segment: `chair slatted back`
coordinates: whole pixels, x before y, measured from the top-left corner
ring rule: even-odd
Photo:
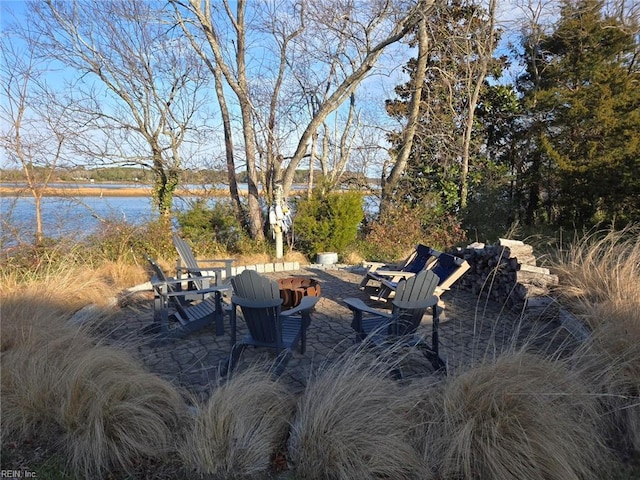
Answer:
[[[412,257],[407,264],[403,267],[401,271],[413,273],[417,273],[423,270],[429,263],[434,261],[435,257],[431,248],[420,244],[418,244],[414,253]]]
[[[196,270],[198,270],[198,263],[188,243],[178,235],[175,232],[173,235],[173,242],[181,260],[188,269],[193,269],[192,275],[193,274],[199,277],[200,273]]]
[[[280,299],[280,289],[277,282],[266,277],[253,270],[246,270],[231,278],[231,283],[235,294],[241,297],[248,298],[252,298],[258,300]]]
[[[232,277],[231,282],[234,292],[233,303],[240,305],[248,330],[254,339],[265,344],[271,344],[278,349],[282,349],[282,322],[280,315],[282,300],[277,282],[263,276],[252,270],[245,270],[238,275]]]
[[[438,276],[430,270],[423,270],[416,275],[406,279],[402,279],[398,284],[392,306],[392,314],[395,320],[390,323],[388,334],[397,336],[410,334],[414,333],[420,324],[425,312],[429,306],[434,305],[433,297],[439,281]]]
[[[446,290],[470,268],[468,262],[451,254],[441,253],[438,257],[436,262],[431,269],[439,278],[439,286],[441,290]]]
[[[280,308],[282,300],[280,298],[273,300],[258,300],[239,297],[234,295],[231,302],[240,306],[246,326],[252,338],[256,341],[264,345],[273,347],[279,350],[283,348],[282,329],[282,322],[280,316]]]

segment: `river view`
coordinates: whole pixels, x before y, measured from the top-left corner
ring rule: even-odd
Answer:
[[[42,202],[43,225],[46,236],[55,238],[72,233],[79,233],[87,234],[93,232],[99,225],[101,220],[115,219],[127,221],[134,224],[139,224],[154,218],[157,214],[153,212],[150,199],[146,197],[97,197],[68,198],[64,197],[43,197]],[[34,199],[30,197],[3,197],[0,202],[0,212],[2,219],[3,232],[6,237],[8,225],[28,234],[34,234],[35,214]]]
[[[67,197],[43,197],[42,201],[43,225],[46,236],[56,238],[70,234],[86,235],[94,232],[102,220],[111,220],[126,221],[133,224],[141,224],[157,217],[157,213],[153,209],[150,196],[97,196]],[[28,240],[35,230],[35,215],[34,198],[27,196],[15,197],[6,195],[0,198],[0,215],[4,245],[10,245],[15,242],[16,231],[23,241]],[[189,207],[189,198],[176,198],[174,202],[174,211],[180,211]],[[378,208],[372,197],[366,197],[365,202],[365,209],[370,212]]]

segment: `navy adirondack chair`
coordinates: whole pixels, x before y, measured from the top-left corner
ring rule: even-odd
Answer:
[[[435,293],[439,297],[453,285],[470,267],[466,260],[447,253],[443,253],[432,250],[435,260],[427,265],[426,269],[435,273],[439,278]],[[381,279],[379,288],[372,293],[371,298],[378,301],[388,301],[394,298],[400,277]],[[406,279],[412,274],[401,277]]]
[[[402,278],[406,278],[428,268],[436,259],[438,252],[427,246],[419,244],[412,253],[403,263],[394,265],[375,262],[370,262],[368,271],[364,276],[360,284],[360,290],[366,290],[372,288],[379,288],[382,281],[398,282]]]
[[[211,276],[215,278],[215,285],[221,284],[223,279],[229,279],[232,275],[232,266],[236,259],[196,259],[196,258],[189,244],[177,234],[173,233],[173,243],[179,255],[176,268],[176,277],[181,278],[184,276],[191,279],[196,289],[201,288],[200,277],[207,276]]]

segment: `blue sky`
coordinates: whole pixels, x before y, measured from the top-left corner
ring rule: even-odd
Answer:
[[[381,60],[390,66],[386,74],[375,76],[366,80],[360,88],[361,99],[371,95],[371,103],[376,102],[383,110],[384,98],[391,98],[393,94],[393,87],[407,80],[402,71],[402,67],[410,57],[412,52],[403,47],[404,49],[397,48],[395,52],[385,54]],[[13,21],[13,17],[19,18],[23,16],[26,10],[26,2],[22,0],[0,0],[0,23],[3,29],[9,22]],[[522,17],[522,10],[513,5],[518,2],[522,3],[522,0],[503,0],[501,9],[500,22],[508,30],[512,29],[518,18]],[[0,165],[5,163],[4,152],[0,152]],[[517,75],[519,67],[514,65],[512,75]],[[503,45],[511,38],[506,34],[503,40]],[[381,118],[385,117],[382,109]],[[59,72],[57,78],[62,78]]]

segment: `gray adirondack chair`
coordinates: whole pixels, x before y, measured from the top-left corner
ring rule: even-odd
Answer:
[[[229,279],[232,275],[232,267],[235,260],[230,258],[222,259],[196,259],[196,258],[189,244],[182,238],[178,234],[174,233],[172,237],[174,246],[178,253],[179,257],[177,261],[176,272],[176,278],[182,278],[185,276],[191,279],[196,289],[201,288],[200,277],[207,276],[211,276],[215,278],[215,285],[221,284],[223,279]]]
[[[370,262],[368,270],[364,276],[359,286],[361,290],[365,290],[369,288],[380,288],[382,280],[396,282],[403,278],[416,274],[430,265],[435,261],[439,253],[431,248],[422,244],[418,244],[412,254],[408,256],[403,263],[395,265],[376,262]]]
[[[353,313],[353,320],[351,325],[356,334],[356,342],[367,341],[369,345],[381,348],[404,346],[417,347],[431,363],[435,370],[446,373],[446,366],[439,354],[439,341],[438,337],[439,319],[438,297],[434,293],[438,285],[439,278],[432,270],[424,270],[407,279],[401,279],[398,283],[392,305],[391,313],[367,306],[360,298],[348,298],[344,300],[348,307]],[[424,337],[416,333],[419,326],[428,308],[432,311],[432,326],[431,345],[426,344]]]
[[[151,267],[154,275],[151,280],[152,287],[154,291],[154,324],[148,330],[158,334],[158,340],[183,337],[212,324],[216,324],[216,335],[222,335],[224,331],[223,321],[225,312],[225,306],[222,300],[222,292],[230,287],[224,286],[212,286],[208,283],[214,279],[202,276],[200,280],[205,288],[197,290],[182,290],[184,280],[167,277],[155,260],[147,256],[147,260]],[[177,327],[171,328],[170,323],[174,321],[178,323]]]
[[[246,270],[231,279],[234,293],[231,300],[232,306],[230,319],[231,323],[232,349],[227,365],[223,367],[222,374],[225,375],[233,370],[237,363],[242,352],[247,346],[263,347],[275,350],[277,354],[274,371],[277,376],[281,375],[285,368],[295,347],[299,345],[300,353],[304,353],[306,348],[306,330],[311,320],[311,314],[320,297],[304,296],[298,306],[284,311],[281,310],[282,301],[278,283],[252,270]],[[240,307],[248,332],[247,336],[236,342],[237,316],[236,311]]]

